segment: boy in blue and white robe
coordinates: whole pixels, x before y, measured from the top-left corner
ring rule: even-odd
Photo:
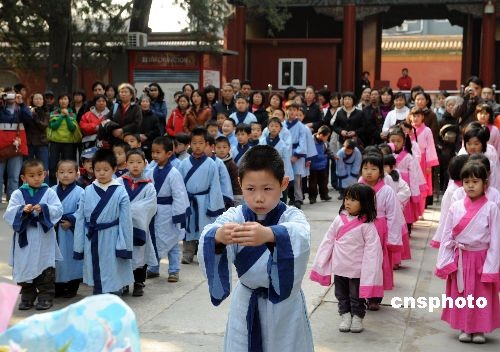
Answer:
[[[350,141],[345,141],[343,146],[337,153],[336,168],[336,172],[338,183],[339,192],[341,197],[343,198],[344,190],[351,185],[358,182],[362,159],[362,154],[357,147],[353,146]]]
[[[158,265],[147,269],[153,273],[159,273],[159,264],[161,258],[168,257],[169,265],[168,271],[170,277],[174,274],[178,275],[180,268],[180,248],[179,241],[183,240],[185,235],[186,220],[190,205],[185,185],[182,177],[179,171],[169,162],[162,168],[156,166],[152,174],[156,195],[157,211],[150,225],[151,235],[155,242],[157,253]]]
[[[133,229],[129,197],[123,185],[114,178],[110,183],[103,185],[96,180],[86,188],[79,205],[76,218],[74,252],[74,258],[83,260],[83,282],[93,287],[93,294],[119,292],[125,286],[134,282],[132,271]]]
[[[253,113],[249,111],[249,104],[244,95],[238,94],[235,98],[235,103],[236,111],[232,113],[229,117],[234,120],[236,125],[245,124],[249,125],[253,122],[257,122],[257,118]]]
[[[289,187],[289,196],[296,206],[300,206],[302,203],[304,198],[302,190],[302,178],[307,175],[306,164],[306,158],[312,154],[311,149],[308,142],[308,138],[307,134],[310,134],[308,128],[304,125],[296,118],[294,120],[290,120],[285,123],[291,135],[292,157],[298,158],[294,163],[292,160],[292,164],[294,175],[293,187]]]
[[[218,215],[222,214],[225,208],[222,194],[218,168],[215,162],[204,154],[204,155],[198,158],[191,156],[180,163],[179,170],[184,179],[190,203],[190,214],[188,215],[182,262],[187,264],[191,263],[196,252],[197,243],[201,232],[206,225],[212,223]]]
[[[123,185],[128,193],[130,204],[130,209],[132,217],[133,233],[133,246],[132,265],[134,277],[134,291],[136,291],[136,286],[143,288],[146,277],[147,266],[154,266],[158,264],[150,232],[150,224],[157,211],[156,198],[156,192],[151,179],[144,176],[140,178],[136,179],[127,174],[118,179]]]
[[[221,159],[214,155],[209,155],[212,160],[216,163],[218,169],[219,177],[220,184],[224,202],[226,208],[233,206],[234,202],[234,198],[232,185],[230,176],[228,171],[224,163]]]
[[[306,162],[306,166],[305,170],[306,172],[305,176],[308,177],[310,174],[310,164],[313,157],[317,155],[316,143],[315,143],[313,134],[312,134],[310,130],[307,126],[303,124],[307,133],[305,133],[307,145]]]
[[[59,222],[56,226],[57,241],[63,257],[63,261],[56,261],[56,295],[63,295],[67,298],[75,297],[81,281],[83,277],[83,265],[81,261],[73,259],[74,239],[74,229],[76,221],[75,215],[82,195],[85,190],[75,183],[68,185],[64,190],[61,183],[57,185],[52,187],[62,204],[63,208],[63,213],[61,221],[65,220],[71,223],[71,228],[64,230]]]
[[[56,261],[63,259],[56,241],[56,236],[54,225],[58,223],[63,214],[63,207],[56,193],[44,183],[38,188],[34,188],[26,183],[12,193],[8,206],[4,214],[4,220],[14,229],[13,242],[9,260],[9,265],[13,267],[13,279],[21,288],[21,304],[25,304],[25,307],[19,309],[30,309],[35,301],[38,296],[38,303],[51,302],[47,309],[51,307],[54,296],[55,270]],[[29,204],[34,205],[40,204],[41,212],[32,211],[28,213],[24,212],[24,207]],[[43,164],[39,167],[43,173]]]

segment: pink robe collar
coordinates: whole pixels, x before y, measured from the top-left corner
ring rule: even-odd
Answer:
[[[396,154],[396,162],[399,163],[406,157],[407,154],[408,156],[408,152],[407,152],[404,150],[403,150],[398,154]]]
[[[415,127],[417,136],[419,136],[424,130],[426,126],[425,123],[423,123],[418,127],[419,128]]]
[[[486,204],[488,200],[484,194],[483,196],[473,202],[467,195],[464,200],[464,205],[466,212],[456,226],[452,230],[452,235],[454,239],[466,228],[482,207]]]
[[[383,179],[381,180],[379,180],[376,185],[372,187],[375,192],[377,193],[385,184]],[[359,182],[360,183],[366,184],[368,185],[366,181],[362,178],[364,177],[360,177]]]
[[[361,219],[357,217],[349,221],[348,216],[344,213],[340,213],[340,217],[344,225],[341,227],[336,236],[335,239],[338,240],[342,237],[348,232],[357,227],[361,225],[366,222],[366,217],[361,217]]]
[[[462,181],[458,180],[455,180],[453,181],[455,185],[459,187],[463,187],[463,185]]]

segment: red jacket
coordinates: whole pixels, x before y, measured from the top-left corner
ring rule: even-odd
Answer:
[[[32,114],[28,107],[24,103],[17,107],[13,115],[6,107],[0,107],[0,150],[10,145],[12,145],[17,135],[17,123],[20,122],[19,131],[20,144],[19,147],[24,156],[28,156],[28,143],[24,127],[23,122],[32,119]]]
[[[398,79],[397,86],[400,90],[410,90],[412,87],[412,81],[411,77],[407,76],[406,77],[402,76]]]
[[[176,134],[180,133],[185,132],[184,126],[185,112],[183,115],[178,107],[173,110],[168,119],[166,123],[166,131],[168,135],[172,137],[176,136]]]
[[[90,111],[86,112],[82,117],[79,124],[80,128],[84,136],[93,135],[97,133],[96,127],[104,120],[108,117],[109,111],[107,106],[101,114],[101,119],[96,114],[95,108],[93,106]]]

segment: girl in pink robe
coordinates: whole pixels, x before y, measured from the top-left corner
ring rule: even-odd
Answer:
[[[422,215],[426,206],[426,197],[433,197],[432,176],[432,167],[439,165],[437,154],[431,129],[424,124],[424,111],[418,108],[413,108],[411,111],[411,121],[416,130],[416,139],[420,148],[421,156],[420,165],[426,181],[427,189],[427,193],[421,193],[420,210],[420,215]]]
[[[366,311],[365,298],[383,296],[382,263],[382,249],[374,222],[377,215],[375,204],[375,192],[367,185],[356,183],[346,189],[344,199],[339,212],[340,215],[335,218],[318,249],[311,272],[310,279],[328,287],[331,283],[331,275],[334,274],[335,294],[339,302],[339,313],[342,317],[342,322],[339,330],[343,332],[352,331],[349,326],[350,319],[355,317],[363,319]]]
[[[500,327],[500,304],[498,294],[500,287],[500,217],[498,206],[487,199],[485,195],[488,179],[488,172],[482,164],[477,162],[467,162],[461,172],[461,176],[464,189],[467,195],[465,199],[457,201],[451,205],[444,227],[435,273],[438,277],[446,279],[446,296],[453,300],[453,306],[446,302],[441,319],[449,323],[452,328],[460,330],[459,341],[464,342],[485,343],[484,334]],[[457,299],[466,300],[470,296],[474,297],[470,308],[468,301],[461,309],[456,306]],[[483,297],[484,306],[478,306],[477,301],[478,297]]]
[[[490,136],[488,142],[490,144],[494,147],[498,154],[500,151],[500,133],[498,129],[494,124],[494,114],[492,109],[489,104],[481,104],[476,107],[476,117],[479,123],[483,126],[487,127],[490,133]]]

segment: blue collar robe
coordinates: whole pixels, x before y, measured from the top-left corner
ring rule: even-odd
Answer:
[[[307,150],[306,153],[306,161],[310,161],[313,157],[317,155],[317,151],[316,144],[314,140],[314,137],[310,130],[306,125],[302,124],[306,131],[305,135],[306,139]],[[310,167],[307,167],[305,176],[309,176],[310,174]]]
[[[232,113],[229,117],[235,121],[236,125],[241,124],[245,124],[249,125],[253,122],[258,122],[256,116],[252,113],[248,111],[243,113],[237,111]]]
[[[185,185],[182,177],[179,171],[169,163],[165,167],[161,168],[156,166],[152,174],[156,196],[157,211],[152,221],[151,232],[158,254],[159,258],[167,257],[168,253],[178,242],[184,238],[187,218],[187,212],[190,205]]]
[[[274,147],[278,152],[284,162],[285,176],[288,176],[290,182],[294,180],[294,174],[291,159],[292,150],[291,145],[286,144],[281,138],[279,134],[277,138],[272,139],[268,134],[267,137],[259,139],[259,145],[268,145]]]
[[[45,185],[40,188],[32,195],[27,188],[22,188],[14,191],[11,196],[8,206],[4,214],[4,219],[14,230],[13,241],[9,263],[13,268],[13,280],[17,283],[24,282],[28,282],[36,278],[46,269],[50,267],[55,267],[56,262],[63,259],[56,240],[56,236],[54,225],[58,223],[63,214],[63,207],[56,193]],[[40,203],[42,210],[41,214],[34,212],[27,214],[23,212],[24,206],[28,204],[36,205]]]
[[[83,259],[83,282],[94,288],[94,294],[115,292],[134,282],[132,271],[133,229],[129,197],[126,190],[115,178],[109,185],[103,186],[96,181],[91,185],[87,187],[81,199],[76,218],[74,252],[74,259]]]
[[[234,162],[239,166],[244,155],[247,151],[251,149],[251,147],[249,143],[245,144],[247,145],[242,145],[238,143],[237,145],[231,148],[231,154]]]
[[[286,126],[286,123],[282,123],[282,127],[280,132],[279,134],[280,140],[284,141],[283,142],[291,147],[292,145],[290,132]],[[264,140],[269,136],[269,131],[267,126],[263,131],[260,140],[259,144],[260,143]]]
[[[286,125],[291,135],[292,155],[298,158],[296,162],[292,164],[294,175],[299,175],[303,177],[307,176],[307,171],[305,165],[306,159],[310,153],[310,148],[307,134],[311,135],[310,134],[309,129],[298,120],[295,120],[291,122],[287,120]]]
[[[72,280],[81,279],[83,276],[83,266],[81,261],[73,259],[74,237],[74,228],[76,221],[75,213],[76,213],[81,197],[84,192],[83,188],[75,184],[70,185],[65,189],[63,190],[60,184],[52,187],[52,189],[56,192],[63,207],[63,215],[61,220],[65,220],[70,222],[72,226],[68,229],[64,230],[59,223],[56,225],[57,241],[63,257],[63,261],[56,262],[56,282],[64,283]]]
[[[232,206],[234,198],[232,185],[230,176],[228,171],[224,163],[219,157],[213,156],[212,158],[215,162],[218,168],[219,177],[224,203]]]
[[[338,160],[336,160],[336,173],[338,181],[339,186],[341,189],[345,189],[349,186],[353,184],[358,182],[362,159],[362,155],[358,148],[355,148],[352,154],[349,156],[345,154],[345,148],[343,148],[337,152]]]
[[[277,242],[254,247],[215,244],[215,232],[225,223],[242,223],[250,221],[257,221],[255,214],[245,205],[229,209],[212,224],[205,227],[201,236],[198,249],[198,256],[200,268],[208,280],[209,291],[212,303],[217,306],[230,295],[232,280],[232,264],[235,265],[239,280],[233,290],[224,342],[224,351],[238,352],[259,351],[267,352],[284,351],[295,351],[308,352],[314,350],[312,336],[303,293],[301,289],[302,280],[306,271],[310,250],[310,226],[303,212],[293,207],[287,207],[282,201],[260,223],[271,228]]]
[[[212,159],[205,156],[198,159],[192,156],[182,161],[179,167],[179,171],[183,177],[190,202],[190,211],[186,228],[186,241],[198,240],[201,232],[206,225],[212,223],[218,215],[222,214],[225,208],[220,184],[218,168],[216,164]]]
[[[156,192],[153,184],[151,180],[147,178],[143,178],[138,180],[133,180],[129,175],[123,175],[118,181],[123,184],[129,196],[133,228],[133,244],[132,269],[142,268],[145,265],[153,266],[158,265],[151,237],[149,225],[157,210],[156,199]]]

